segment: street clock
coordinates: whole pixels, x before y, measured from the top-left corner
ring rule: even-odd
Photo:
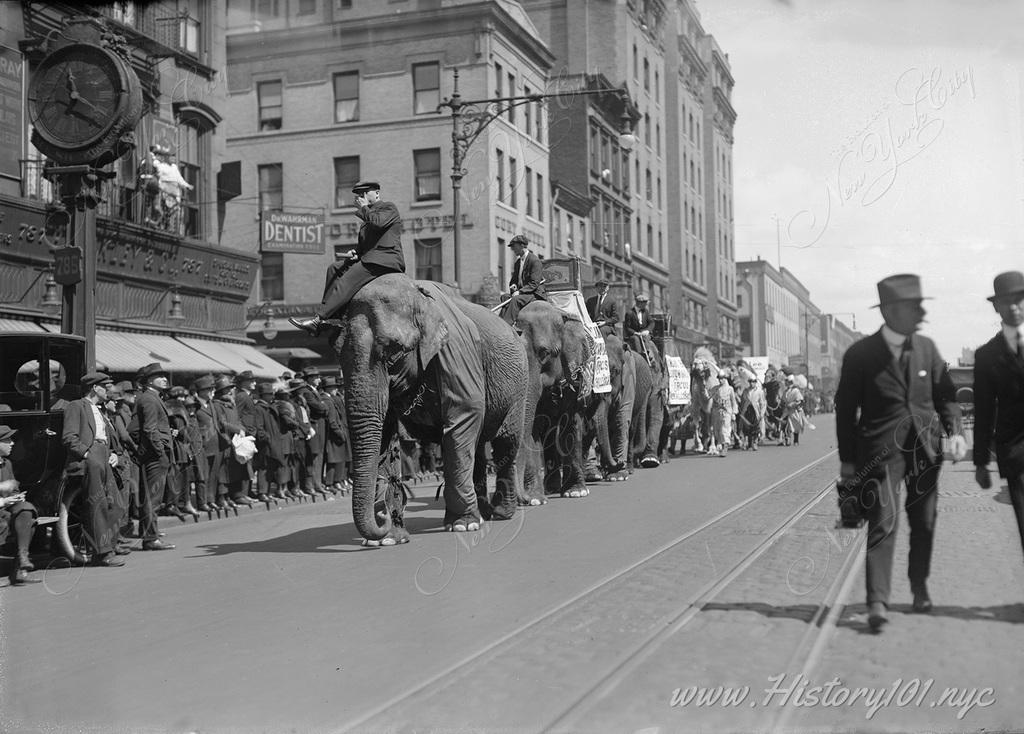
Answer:
[[[29,89],[29,109],[33,126],[32,143],[49,158],[62,165],[105,165],[128,153],[133,145],[132,133],[142,114],[143,102],[140,82],[129,63],[115,52],[91,43],[72,43],[55,50],[42,60],[36,70]]]

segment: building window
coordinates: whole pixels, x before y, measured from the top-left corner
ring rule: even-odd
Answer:
[[[503,151],[496,148],[496,175],[497,201],[505,202],[505,160]]]
[[[415,279],[442,282],[442,241],[440,238],[414,240],[415,271]]]
[[[630,180],[630,171],[628,162],[629,158],[628,152],[623,151],[621,154],[622,189],[625,196],[628,197],[631,191]]]
[[[436,62],[413,64],[414,106],[414,114],[436,113],[440,99],[439,64]]]
[[[360,179],[360,156],[334,158],[334,169],[335,187],[334,208],[352,206],[352,189]]]
[[[544,194],[543,175],[537,172],[536,191],[536,218],[541,221],[544,221],[544,203],[545,199]]]
[[[590,169],[592,174],[599,177],[601,172],[600,161],[600,133],[597,127],[593,123],[590,127],[590,143],[589,147],[590,157]]]
[[[417,201],[441,200],[440,190],[441,175],[440,148],[414,150],[415,188]]]
[[[500,98],[504,96],[503,90],[504,80],[504,75],[503,66],[499,63],[495,63],[495,97]]]
[[[517,174],[517,163],[516,159],[510,156],[509,161],[509,203],[513,208],[517,208],[517,187],[518,183]]]
[[[258,19],[273,19],[281,16],[281,4],[280,0],[253,0],[253,6],[254,13]]]
[[[279,301],[284,300],[283,254],[275,252],[261,253],[261,294],[262,300],[268,300]]]
[[[633,52],[632,56],[633,64],[634,79],[639,79],[638,49],[637,45],[635,43],[633,46]]]
[[[314,14],[316,11],[317,0],[298,0],[297,14],[298,16]]]
[[[278,163],[258,166],[259,202],[260,211],[279,211],[283,209],[283,164]]]
[[[525,166],[525,184],[526,188],[525,195],[525,204],[526,210],[525,212],[527,216],[533,216],[533,206],[534,202],[533,195],[533,171],[529,166]]]
[[[508,81],[508,96],[515,96],[515,76],[510,72],[507,77]],[[515,106],[510,106],[507,113],[507,119],[511,124],[515,125]]]
[[[282,82],[278,81],[262,82],[257,85],[257,91],[259,110],[259,131],[279,130],[282,126],[282,114],[283,110],[282,97]]]
[[[336,73],[333,78],[334,94],[334,122],[340,122],[355,121],[359,119],[359,76],[357,72]]]
[[[650,169],[646,169],[645,174],[645,184],[646,198],[649,202],[653,200],[653,196],[652,175]]]
[[[525,131],[528,136],[533,136],[533,102],[527,102],[524,106],[524,119]],[[524,96],[528,96],[531,94],[531,90],[529,86],[524,85]]]
[[[643,62],[643,83],[645,91],[650,91],[650,66],[649,61],[646,57]]]
[[[659,72],[655,69],[654,76],[654,94],[656,103],[660,103],[660,77]]]
[[[179,169],[184,179],[190,186],[181,186],[180,214],[181,218],[176,230],[187,237],[201,238],[204,233],[201,202],[205,201],[202,171],[204,163],[209,165],[210,153],[208,146],[209,140],[202,130],[193,124],[180,125],[178,134],[179,142],[178,157]]]

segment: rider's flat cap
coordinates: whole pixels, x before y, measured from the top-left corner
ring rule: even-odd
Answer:
[[[105,373],[101,372],[90,372],[81,377],[81,385],[83,389],[89,389],[96,385],[113,384],[113,379]]]
[[[522,234],[518,234],[513,237],[509,242],[507,246],[511,247],[514,245],[519,245],[528,246],[528,241],[526,237]]]
[[[370,181],[359,181],[352,189],[352,193],[359,195],[368,191],[375,190],[380,190],[381,186],[378,182]]]

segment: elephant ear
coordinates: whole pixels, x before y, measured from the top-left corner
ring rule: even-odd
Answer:
[[[435,302],[431,293],[418,286],[420,292],[422,296],[419,300],[414,317],[419,336],[418,350],[421,366],[426,366],[441,350],[448,343],[449,333],[447,323],[440,309]]]

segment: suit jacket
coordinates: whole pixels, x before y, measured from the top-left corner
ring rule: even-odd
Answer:
[[[990,457],[990,449],[994,445],[1000,476],[1007,477],[1024,473],[1024,357],[1011,351],[1001,330],[993,339],[977,349],[975,355],[974,378],[974,402],[975,418],[973,456],[975,465],[986,466]]]
[[[609,294],[606,295],[598,312],[598,302],[601,294],[597,294],[586,300],[586,307],[593,321],[597,323],[604,322],[608,322],[600,327],[603,335],[607,336],[615,333],[616,326],[621,319],[618,301]]]
[[[95,440],[96,434],[96,424],[91,404],[85,397],[70,402],[65,408],[64,413],[62,440],[66,453],[65,474],[69,476],[84,476],[86,469],[85,459]]]
[[[637,332],[650,329],[652,322],[651,313],[649,309],[645,309],[642,314],[638,312],[635,306],[627,312],[623,323],[624,333],[624,339],[628,340]]]
[[[362,263],[383,267],[398,272],[405,272],[405,265],[401,239],[401,216],[396,206],[391,202],[379,201],[373,204],[362,207],[355,215],[364,221],[359,230],[356,250]]]
[[[539,257],[533,251],[528,251],[524,260],[517,259],[513,267],[512,274],[508,286],[518,286],[518,293],[532,294],[541,299],[545,298],[546,291],[542,282],[543,278],[543,265]],[[520,269],[522,269],[522,284],[520,287]]]
[[[171,443],[170,424],[167,409],[156,390],[148,388],[138,394],[135,405],[135,412],[139,427],[139,449],[141,459],[145,461],[153,461],[164,455],[169,455]]]
[[[243,427],[233,400],[228,397],[214,397],[212,402],[218,426],[219,450],[233,452],[232,437],[242,432]]]
[[[315,435],[307,443],[308,450],[313,454],[323,454],[325,442],[327,409],[320,394],[308,385],[297,389],[293,395],[301,396],[309,415],[309,424],[315,430]]]
[[[960,431],[960,410],[955,398],[955,388],[946,365],[930,338],[915,334],[911,338],[909,384],[880,331],[851,345],[845,354],[835,400],[837,435],[840,461],[875,470],[895,461],[916,432],[921,449],[933,463],[942,463],[941,438],[943,430],[950,435]]]
[[[343,422],[343,417],[337,403],[330,394],[321,394],[327,413],[325,424],[326,431],[325,452],[325,463],[339,463],[349,460],[346,445],[348,441],[347,428]]]
[[[252,396],[243,390],[237,389],[234,395],[234,402],[239,419],[247,435],[256,435],[256,431],[259,420],[254,402]]]
[[[196,419],[203,442],[203,453],[208,457],[212,457],[219,453],[220,449],[219,428],[219,423],[212,400],[204,406],[201,401],[196,411]]]

